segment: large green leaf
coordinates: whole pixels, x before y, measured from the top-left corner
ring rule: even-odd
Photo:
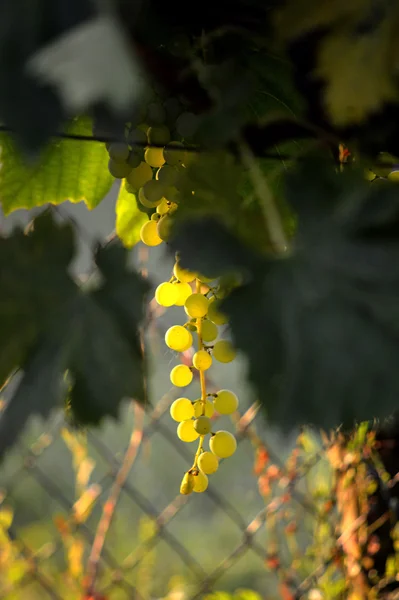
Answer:
[[[69,225],[56,225],[49,214],[43,214],[35,220],[33,229],[28,236],[17,230],[8,238],[0,240],[0,378],[0,385],[19,368],[23,374],[16,392],[5,408],[0,420],[0,455],[12,444],[32,413],[45,417],[65,399],[67,385],[69,389],[70,406],[75,420],[81,423],[98,423],[106,414],[116,418],[122,398],[131,397],[144,402],[143,359],[139,337],[139,323],[142,319],[147,284],[138,274],[127,269],[127,251],[118,244],[109,244],[97,251],[95,259],[101,275],[101,284],[85,291],[70,278],[68,271],[74,248],[73,228]]]
[[[114,180],[107,168],[108,154],[104,144],[97,142],[68,139],[53,141],[43,152],[37,163],[29,164],[19,151],[11,137],[3,132],[0,136],[1,158],[0,183],[0,201],[6,215],[18,209],[29,209],[47,204],[59,204],[67,200],[74,202],[84,201],[90,210],[95,208],[109,191]],[[83,135],[92,135],[92,127],[91,120],[85,116],[74,120],[67,129],[68,133]]]
[[[125,185],[125,180],[123,180],[120,187],[116,205],[116,233],[126,248],[131,248],[140,241],[140,231],[142,226],[148,219],[148,215],[144,212],[140,211],[137,205],[137,201],[135,195],[127,191]]]

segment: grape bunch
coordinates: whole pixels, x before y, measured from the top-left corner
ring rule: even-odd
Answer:
[[[234,434],[224,430],[212,431],[212,418],[214,414],[229,415],[235,412],[238,406],[238,398],[231,390],[223,389],[215,394],[208,394],[206,384],[206,372],[212,365],[213,359],[222,363],[228,363],[235,359],[236,350],[228,339],[218,339],[219,331],[218,327],[227,324],[227,318],[219,309],[220,299],[218,295],[221,286],[200,274],[183,269],[177,257],[170,281],[161,283],[155,291],[155,298],[158,304],[164,307],[183,306],[188,319],[184,325],[175,325],[169,328],[165,335],[165,343],[172,351],[185,352],[195,344],[196,350],[192,358],[192,365],[179,364],[171,370],[170,377],[172,384],[177,387],[185,387],[192,382],[195,371],[198,375],[201,387],[201,397],[193,401],[185,397],[177,398],[170,407],[171,418],[178,422],[177,435],[182,442],[192,442],[199,440],[192,467],[184,474],[180,490],[182,494],[206,491],[208,484],[208,476],[218,469],[220,459],[228,458],[234,454],[237,444]],[[204,450],[204,443],[207,436],[209,440],[209,450]]]
[[[143,243],[149,246],[157,246],[168,239],[170,228],[170,217],[177,208],[179,201],[179,192],[176,186],[183,171],[195,157],[195,153],[185,150],[185,144],[191,143],[197,128],[198,116],[186,110],[178,98],[171,97],[164,99],[151,88],[148,92],[149,99],[145,99],[133,122],[127,124],[125,130],[125,141],[106,144],[109,155],[109,171],[115,178],[123,179],[126,190],[135,195],[139,203],[149,215],[149,221],[142,226],[140,237]]]

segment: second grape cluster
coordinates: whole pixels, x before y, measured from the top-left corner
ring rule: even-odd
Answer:
[[[172,369],[170,376],[172,384],[177,387],[187,387],[193,379],[194,373],[198,375],[201,388],[201,397],[193,401],[185,397],[179,398],[172,403],[170,410],[171,417],[178,423],[177,436],[184,442],[193,442],[198,440],[198,445],[191,468],[184,474],[180,490],[182,494],[205,491],[208,486],[208,476],[218,469],[220,459],[228,458],[234,454],[237,444],[234,435],[228,431],[222,430],[213,431],[212,418],[214,414],[229,415],[235,412],[238,406],[238,398],[232,391],[223,389],[215,393],[207,393],[206,372],[212,365],[213,360],[223,363],[228,363],[235,359],[236,352],[231,342],[226,339],[218,339],[220,326],[227,324],[227,317],[219,310],[218,283],[199,274],[181,268],[177,259],[170,281],[162,283],[156,288],[155,299],[162,307],[183,306],[188,319],[184,325],[176,325],[169,328],[165,335],[165,343],[172,351],[185,352],[196,345],[191,365],[179,364]],[[203,447],[207,436],[209,440],[209,451]]]

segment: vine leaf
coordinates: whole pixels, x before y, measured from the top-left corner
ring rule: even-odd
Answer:
[[[43,152],[37,163],[29,164],[19,151],[11,137],[1,132],[0,139],[2,166],[0,172],[0,197],[5,215],[19,209],[29,209],[47,204],[59,204],[67,200],[74,202],[84,201],[90,210],[95,208],[109,191],[114,180],[107,168],[109,156],[103,143],[65,139],[51,143]],[[81,117],[73,120],[67,129],[67,133],[92,136],[92,124],[89,118]]]
[[[139,324],[144,316],[143,303],[148,285],[138,274],[127,269],[127,252],[116,243],[97,250],[96,263],[101,275],[101,283],[95,288],[85,291],[72,280],[67,270],[74,253],[74,237],[71,225],[56,225],[47,211],[36,219],[29,236],[17,231],[8,238],[0,239],[0,340],[2,351],[0,358],[1,385],[19,368],[23,372],[15,393],[6,406],[0,418],[0,456],[13,444],[30,416],[35,413],[46,417],[65,400],[68,391],[70,408],[76,421],[83,424],[97,423],[107,415],[117,417],[121,400],[128,397],[144,402],[144,365],[139,339]]]
[[[140,231],[142,226],[148,219],[148,215],[144,212],[140,211],[137,205],[137,201],[135,195],[127,191],[125,185],[125,180],[123,180],[120,187],[116,205],[116,233],[126,248],[131,248],[137,244],[140,240]]]
[[[329,428],[342,424],[352,426],[354,421],[388,416],[396,410],[399,393],[399,375],[396,367],[399,350],[399,243],[399,199],[396,185],[387,182],[382,185],[367,184],[356,170],[338,174],[331,165],[310,157],[286,178],[286,198],[296,209],[298,225],[290,256],[278,259],[261,257],[245,262],[248,274],[243,285],[235,288],[223,302],[221,308],[230,318],[231,333],[235,344],[248,359],[248,374],[269,419],[287,429],[294,425],[308,423]],[[239,239],[229,234],[220,222],[218,230],[210,227],[208,236],[203,222],[190,223],[184,235],[177,232],[171,243],[186,268],[212,268],[212,256],[218,268],[241,270],[246,251]]]

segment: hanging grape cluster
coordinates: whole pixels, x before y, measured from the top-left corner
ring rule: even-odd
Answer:
[[[162,307],[183,306],[188,319],[184,325],[175,325],[169,328],[165,335],[165,343],[173,351],[184,352],[194,346],[196,350],[192,358],[192,365],[179,364],[171,370],[170,377],[172,384],[177,387],[186,387],[192,382],[194,373],[198,374],[201,387],[201,397],[193,401],[185,397],[181,397],[174,401],[170,409],[171,418],[178,422],[177,435],[182,442],[193,442],[198,440],[198,445],[191,468],[184,475],[180,490],[182,494],[206,491],[208,484],[208,476],[218,469],[220,459],[228,458],[234,454],[237,444],[233,434],[225,430],[213,431],[211,418],[214,414],[229,415],[235,412],[238,406],[238,398],[232,391],[224,389],[215,394],[207,393],[206,373],[214,360],[224,363],[232,362],[237,354],[229,339],[218,339],[219,327],[227,324],[227,317],[218,309],[219,301],[218,294],[221,289],[220,285],[199,274],[182,269],[177,258],[170,281],[161,283],[155,291],[155,299]],[[205,439],[209,439],[209,450],[204,449]]]

